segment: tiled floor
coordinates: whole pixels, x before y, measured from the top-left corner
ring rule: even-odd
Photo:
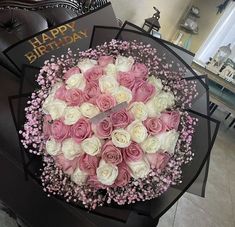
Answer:
[[[160,220],[158,227],[225,227],[235,227],[235,129],[233,128],[228,129],[228,126],[231,121],[231,119],[224,121],[226,114],[219,110],[214,113],[213,117],[221,121],[220,129],[212,151],[210,165],[208,180],[206,190],[206,197],[203,198],[187,193],[179,200],[177,204],[168,211]]]

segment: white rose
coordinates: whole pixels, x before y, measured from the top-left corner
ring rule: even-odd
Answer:
[[[155,98],[150,99],[146,104],[145,103],[146,109],[147,113],[148,111],[148,116],[151,117],[155,117],[159,115],[159,114],[156,109],[155,106]]]
[[[159,140],[161,144],[161,147],[160,148],[164,150],[169,152],[170,153],[174,153],[175,148],[179,137],[179,133],[175,130],[173,128],[173,130],[157,135],[157,137]]]
[[[85,79],[83,75],[84,74],[79,73],[78,74],[74,74],[69,77],[66,81],[66,86],[67,84],[66,88],[68,89],[77,88],[83,91],[85,89],[86,83]]]
[[[156,90],[156,94],[159,94],[163,87],[163,85],[161,81],[161,79],[159,79],[152,75],[153,76],[148,77],[148,80],[147,81],[153,85],[155,86]]]
[[[118,89],[119,85],[119,84],[114,76],[109,75],[107,76],[102,76],[99,80],[99,85],[101,92],[106,93],[112,93],[116,91]]]
[[[73,139],[69,138],[69,139],[64,140],[62,144],[62,151],[66,159],[71,160],[72,160],[81,153],[81,149],[79,144],[76,143]]]
[[[150,165],[147,160],[139,160],[141,161],[133,162],[128,163],[128,167],[129,166],[131,171],[131,175],[134,179],[143,178],[147,176],[149,174],[150,170]]]
[[[155,110],[160,113],[161,112],[165,110],[165,109],[173,106],[175,102],[174,99],[174,95],[170,92],[166,92],[162,91],[162,92],[154,97]]]
[[[127,130],[130,134],[132,140],[137,143],[141,143],[146,139],[148,135],[146,127],[142,124],[142,122],[138,120],[136,120],[130,124],[127,128]]]
[[[135,102],[130,105],[130,110],[131,112],[134,116],[136,120],[138,120],[143,121],[147,119],[148,115],[148,114],[145,104],[142,102]]]
[[[54,101],[54,96],[55,95],[52,94],[48,95],[48,96],[44,101],[42,107],[43,111],[46,113],[48,113],[47,108],[47,107],[50,103]]]
[[[119,103],[125,102],[129,103],[132,99],[132,94],[131,90],[125,87],[121,86],[112,94],[114,96],[118,104]]]
[[[68,125],[72,125],[74,124],[80,119],[81,115],[79,108],[80,107],[66,107],[64,111],[64,124]]]
[[[115,64],[118,72],[119,71],[126,72],[130,71],[134,63],[134,61],[133,57],[129,56],[131,57],[126,57],[119,55],[118,56],[116,59]]]
[[[105,74],[111,76],[115,77],[116,79],[117,71],[116,66],[113,64],[108,64],[104,69]]]
[[[95,66],[96,64],[97,66],[97,61],[95,60],[90,59],[86,58],[87,59],[83,59],[83,60],[78,62],[77,66],[79,67],[82,72],[83,73],[89,69]]]
[[[80,106],[80,110],[83,116],[88,118],[92,118],[100,113],[100,111],[98,107],[90,103],[84,102],[86,103],[84,103]]]
[[[112,185],[115,181],[118,175],[118,167],[114,165],[106,163],[104,160],[101,160],[99,166],[96,171],[98,181],[105,185]]]
[[[111,135],[112,141],[115,146],[120,148],[124,148],[129,146],[131,142],[131,138],[129,132],[123,129],[117,129],[113,131]]]
[[[59,143],[53,139],[51,139],[47,141],[46,144],[46,150],[49,155],[54,156],[59,154],[60,152],[61,154],[61,143]]]
[[[86,182],[88,175],[87,173],[82,171],[78,168],[73,172],[73,174],[71,176],[71,180],[78,185],[82,185]]]
[[[58,82],[54,84],[50,92],[52,95],[55,95],[56,91],[64,84],[62,82]]]
[[[149,117],[154,117],[159,116],[161,112],[174,105],[174,95],[170,92],[161,91],[158,95],[155,96],[151,99],[145,104],[148,114]]]
[[[141,143],[141,148],[142,148],[144,152],[149,153],[155,153],[159,150],[161,145],[160,141],[157,137],[151,136],[148,137],[148,138]]]
[[[101,142],[97,137],[93,136],[94,137],[88,138],[82,141],[81,146],[82,150],[86,153],[92,156],[94,156],[100,153],[101,149]]]
[[[44,101],[43,108],[44,112],[50,114],[53,120],[57,119],[62,117],[64,113],[64,111],[67,106],[65,102],[60,100],[55,99],[51,101],[50,102],[45,104],[45,103]]]

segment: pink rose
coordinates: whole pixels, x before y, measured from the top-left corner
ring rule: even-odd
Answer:
[[[155,89],[154,85],[151,84],[145,81],[137,81],[132,90],[133,96],[133,101],[136,102],[142,102],[146,103],[148,100],[152,98],[155,93]]]
[[[85,100],[85,96],[83,92],[81,90],[77,89],[68,89],[66,93],[65,98],[68,104],[72,106],[78,106],[76,105],[80,106]]]
[[[155,117],[153,118],[149,118],[143,122],[145,123],[144,124],[147,129],[149,134],[153,135],[157,135],[158,134],[166,131],[166,127],[164,123],[160,118]]]
[[[96,170],[99,164],[99,158],[95,156],[91,156],[87,154],[84,154],[80,156],[79,159],[78,163],[79,169],[89,174],[90,175],[94,175],[96,174]]]
[[[135,83],[135,73],[131,72],[119,72],[117,76],[117,80],[120,84],[121,85],[128,88],[128,89],[132,89]]]
[[[100,182],[98,180],[96,175],[91,175],[93,176],[89,176],[88,181],[87,180],[88,184],[89,184],[96,189],[105,189],[106,187],[106,185],[104,185]]]
[[[116,101],[114,97],[108,94],[102,94],[98,96],[96,100],[96,103],[98,107],[101,111],[106,111],[110,109],[116,105]]]
[[[128,166],[124,163],[122,161],[122,163],[118,165],[118,175],[115,181],[115,185],[119,187],[122,187],[128,184],[130,180],[130,175]]]
[[[102,67],[106,67],[108,64],[112,64],[114,61],[113,57],[111,56],[100,56],[98,60],[98,64]]]
[[[122,161],[122,155],[120,150],[117,147],[116,148],[110,140],[109,142],[105,143],[102,148],[102,159],[106,161],[106,162],[111,164],[116,165],[120,164]]]
[[[67,91],[66,87],[63,85],[59,88],[58,88],[55,94],[55,98],[65,101],[65,98]]]
[[[90,104],[96,105],[96,97],[93,97],[87,100],[89,101],[86,102],[92,103]]]
[[[89,82],[86,83],[85,92],[85,96],[88,101],[89,102],[95,105],[96,105],[96,100],[97,98],[101,93],[98,83],[96,83],[93,81]]]
[[[61,121],[60,120],[57,120],[53,121],[53,122],[51,126],[51,133],[54,139],[59,141],[63,141],[64,139],[68,138],[70,130],[70,126],[66,125]]]
[[[106,118],[104,119],[97,124],[93,126],[93,128],[95,132],[96,136],[102,139],[104,139],[110,137],[113,130],[113,127],[111,122],[109,118]]]
[[[146,80],[148,75],[148,68],[144,65],[146,64],[139,63],[137,63],[132,66],[132,70],[135,74],[136,78],[144,80]]]
[[[169,111],[162,113],[160,117],[160,118],[165,125],[167,130],[171,130],[173,129],[177,130],[180,122],[180,113],[177,111]]]
[[[69,175],[71,175],[75,170],[78,162],[78,158],[74,158],[73,160],[67,160],[64,156],[63,154],[59,155],[54,157],[55,162],[58,166],[62,168],[63,172]]]
[[[133,162],[141,160],[143,156],[143,152],[141,148],[137,143],[133,142],[128,147],[123,149],[123,158],[125,162]]]
[[[92,81],[91,82],[87,82],[86,84],[85,91],[86,96],[90,97],[88,98],[93,98],[93,97],[97,98],[97,95],[98,97],[101,93],[100,89],[98,84]]]
[[[103,75],[103,71],[102,67],[98,66],[95,66],[85,72],[84,74],[84,78],[85,77],[87,81],[92,82],[90,81],[98,82],[98,79]]]
[[[43,119],[43,135],[45,139],[48,139],[51,135],[51,129],[52,119],[50,115],[45,115]]]
[[[77,74],[81,73],[81,71],[79,67],[74,67],[70,68],[64,75],[64,79],[66,80],[70,78],[69,77],[75,74]]]
[[[124,109],[123,109],[119,111],[111,114],[110,117],[110,119],[112,123],[115,128],[124,128],[129,124],[131,120],[130,120],[131,118],[128,112]]]
[[[147,159],[149,162],[152,169],[157,169],[161,170],[165,168],[168,163],[170,159],[170,157],[167,153],[159,152],[160,153],[150,154],[146,154]]]
[[[71,126],[71,128],[70,133],[72,138],[78,143],[80,143],[85,139],[91,136],[92,132],[91,130],[91,126],[89,122],[84,118],[80,118],[75,124]]]

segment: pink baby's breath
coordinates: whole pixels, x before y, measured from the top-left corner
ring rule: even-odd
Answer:
[[[185,109],[191,106],[192,100],[197,96],[196,83],[193,81],[182,79],[187,72],[187,69],[181,67],[175,63],[167,63],[165,53],[161,56],[156,49],[143,43],[112,40],[112,41],[99,46],[94,49],[89,49],[85,51],[74,54],[69,50],[67,54],[59,58],[52,57],[51,61],[47,60],[41,69],[37,78],[37,82],[40,87],[38,91],[33,92],[29,100],[25,109],[26,115],[26,121],[23,128],[20,132],[22,145],[31,153],[43,156],[43,170],[41,174],[42,185],[46,193],[63,197],[68,202],[79,204],[83,204],[86,208],[93,209],[106,203],[113,201],[120,205],[153,199],[159,196],[167,190],[170,186],[181,182],[182,171],[181,168],[183,164],[191,161],[193,156],[192,147],[192,143],[194,130],[197,120],[188,113]],[[123,165],[123,160],[121,156],[127,150],[119,148],[116,153],[110,147],[108,150],[103,147],[104,154],[100,153],[99,156],[91,158],[84,154],[79,157],[75,157],[74,161],[64,162],[60,165],[56,165],[56,159],[46,153],[45,148],[46,141],[51,135],[51,123],[49,119],[46,126],[48,130],[46,136],[43,131],[45,124],[44,120],[46,115],[42,107],[52,88],[56,83],[65,81],[70,76],[71,68],[75,67],[80,59],[89,58],[95,60],[99,60],[102,64],[88,71],[85,76],[86,79],[89,83],[86,87],[85,91],[79,91],[67,96],[71,106],[81,105],[82,102],[87,101],[95,105],[98,102],[100,110],[105,111],[113,107],[114,102],[101,99],[100,91],[97,87],[97,81],[102,75],[103,69],[108,63],[113,63],[117,55],[132,56],[138,64],[134,65],[130,74],[130,79],[127,72],[117,75],[117,79],[124,86],[132,90],[136,80],[133,75],[138,74],[138,85],[134,88],[133,95],[138,102],[141,94],[141,101],[146,102],[149,100],[149,96],[155,92],[156,88],[146,82],[146,75],[154,75],[162,81],[163,87],[163,91],[171,91],[174,95],[176,104],[168,111],[177,111],[177,124],[167,126],[178,129],[179,137],[174,154],[163,154],[155,158],[159,160],[158,165],[155,169],[153,168],[146,177],[137,179],[131,178],[131,173],[128,167]],[[122,168],[116,182],[112,186],[103,185],[98,181],[95,170],[102,155],[106,159],[112,164],[117,164],[118,168]],[[75,140],[80,142],[93,135],[90,128],[97,127],[89,123],[89,119],[83,119],[83,124],[77,123],[78,127],[72,129],[68,126],[63,126],[70,129],[69,135],[67,130],[57,131],[55,138],[61,142],[72,134]],[[94,134],[103,140],[108,138],[113,130],[111,120],[116,122],[115,128],[127,126],[120,121],[122,115],[117,119],[113,117],[102,120],[105,122],[99,123]],[[87,180],[87,184],[79,185],[73,182],[67,173],[73,172],[79,165],[81,169],[89,170],[90,174]],[[130,155],[135,152],[139,154],[138,159],[142,158],[143,152],[140,146],[135,144],[133,151],[128,150],[128,155],[124,156],[127,160],[135,158]],[[158,134],[158,128],[153,124],[157,122],[148,122],[148,129],[154,134]],[[173,64],[177,66],[179,70],[174,70]],[[59,119],[58,122],[63,122],[63,119]],[[131,121],[127,114],[128,122]],[[95,93],[98,97],[92,97]],[[78,67],[76,72],[80,72]],[[82,163],[83,158],[86,162]],[[145,88],[149,88],[147,92]],[[180,122],[178,122],[180,114]],[[164,131],[168,130],[164,127]],[[165,116],[164,119],[169,118]]]

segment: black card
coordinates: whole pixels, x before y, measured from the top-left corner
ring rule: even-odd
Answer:
[[[117,26],[116,18],[110,2],[102,7],[87,14],[77,17],[51,29],[47,29],[33,36],[23,40],[4,51],[4,53],[15,66],[22,72],[23,65],[29,65],[39,67],[43,66],[45,60],[49,60],[53,56],[59,57],[63,54],[67,53],[68,47],[73,51],[78,49],[85,50],[89,48],[91,38],[94,25],[98,25]]]

